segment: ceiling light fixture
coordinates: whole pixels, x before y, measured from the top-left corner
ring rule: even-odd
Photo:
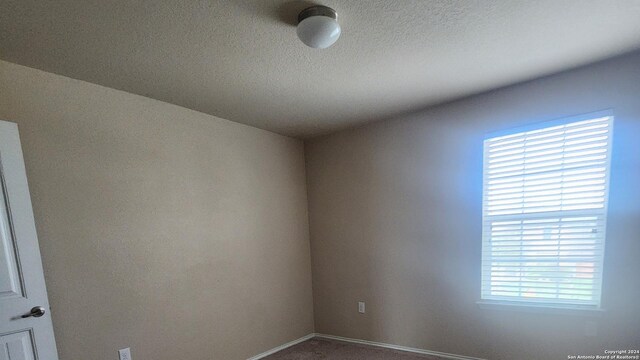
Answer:
[[[310,47],[322,49],[327,48],[334,44],[340,36],[341,32],[341,28],[337,21],[337,12],[329,7],[319,5],[307,8],[300,13],[298,17],[297,35],[303,43]]]

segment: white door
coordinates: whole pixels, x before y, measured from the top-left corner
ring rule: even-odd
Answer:
[[[17,125],[9,122],[0,121],[0,360],[58,360],[39,249]]]

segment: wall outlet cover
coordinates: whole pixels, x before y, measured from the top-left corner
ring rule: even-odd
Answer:
[[[358,302],[358,312],[361,313],[365,313],[365,302]]]
[[[130,348],[126,348],[118,351],[119,355],[119,360],[131,360]]]

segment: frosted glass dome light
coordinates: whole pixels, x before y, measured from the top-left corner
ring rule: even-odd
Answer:
[[[327,48],[334,44],[340,36],[341,32],[341,28],[337,21],[337,12],[329,7],[321,6],[313,6],[304,10],[299,14],[298,19],[297,34],[301,41],[309,47],[322,49]]]

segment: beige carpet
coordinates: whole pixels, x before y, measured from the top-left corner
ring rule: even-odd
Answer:
[[[443,358],[434,356],[418,354],[366,345],[355,344],[321,338],[313,338],[271,355],[262,359],[267,360],[370,360],[442,360]]]

